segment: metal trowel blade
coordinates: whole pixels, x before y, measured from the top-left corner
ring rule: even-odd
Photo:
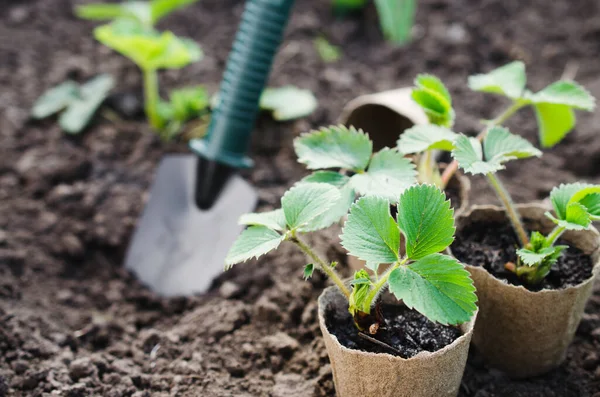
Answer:
[[[194,200],[195,181],[197,157],[193,155],[170,155],[164,157],[159,165],[148,202],[139,221],[126,255],[125,266],[136,274],[139,279],[159,294],[167,296],[186,295],[205,292],[210,286],[213,279],[223,271],[226,254],[244,227],[237,224],[240,215],[254,211],[258,197],[254,188],[237,174],[233,174],[227,182],[214,205],[209,210],[203,211],[198,209]]]

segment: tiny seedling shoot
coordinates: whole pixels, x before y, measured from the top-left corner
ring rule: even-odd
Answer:
[[[470,76],[467,84],[471,90],[500,95],[509,100],[509,104],[491,120],[484,121],[484,127],[476,137],[481,141],[493,127],[501,126],[521,109],[528,107],[533,108],[537,119],[539,140],[542,148],[550,148],[562,141],[565,137],[576,125],[575,110],[592,111],[595,107],[595,100],[585,88],[573,81],[563,80],[557,81],[534,93],[526,88],[525,64],[520,61],[515,61],[488,73]],[[432,123],[445,128],[451,126],[444,123],[450,116],[454,117],[449,96],[444,86],[437,80],[426,80],[424,85],[422,78],[417,78],[414,98],[416,102],[422,106]],[[458,168],[458,162],[454,161],[442,173],[440,187],[445,187]],[[435,140],[436,135],[432,134],[432,138],[421,138],[425,140]]]
[[[60,113],[59,120],[59,124],[62,130],[69,134],[78,134],[87,126],[98,109],[104,101],[115,84],[111,75],[102,74],[95,77],[81,85],[71,80],[66,81],[52,88],[43,94],[34,104],[31,111],[31,116],[35,119],[42,119]]]
[[[540,283],[548,274],[552,266],[558,259],[561,253],[567,246],[554,244],[566,230],[585,230],[592,228],[592,221],[600,220],[600,185],[592,185],[580,183],[563,184],[551,191],[550,198],[554,211],[554,215],[549,212],[545,213],[557,226],[546,236],[537,231],[528,236],[519,214],[508,192],[494,173],[504,168],[504,163],[510,160],[540,155],[542,153],[521,137],[511,134],[503,127],[493,127],[484,138],[483,145],[476,139],[461,135],[456,141],[456,147],[453,152],[453,156],[467,173],[485,175],[503,204],[520,243],[517,263],[509,263],[505,265],[506,269],[513,272],[528,284],[534,285]]]
[[[348,300],[348,308],[359,330],[368,330],[374,334],[382,321],[373,310],[382,291],[387,288],[408,307],[417,310],[431,320],[444,324],[458,324],[470,320],[476,309],[474,287],[468,272],[456,259],[441,253],[452,243],[455,230],[453,212],[443,192],[433,185],[415,185],[399,187],[396,170],[404,170],[414,182],[414,167],[399,153],[388,148],[372,155],[372,143],[364,132],[339,126],[326,128],[303,135],[296,140],[295,145],[300,162],[317,171],[294,186],[282,196],[280,210],[244,215],[239,222],[249,226],[233,245],[226,259],[227,267],[267,253],[286,241],[295,245],[311,259],[304,269],[304,278],[310,278],[316,268],[326,274]],[[351,283],[346,283],[337,272],[335,263],[323,258],[309,246],[303,235],[328,227],[348,215],[341,236],[341,244],[350,254],[364,260],[374,275],[370,276],[366,269],[356,272]],[[379,277],[377,271],[380,264],[390,264],[389,269]],[[390,213],[390,202],[397,204],[398,210],[396,220]],[[356,190],[364,196],[353,203]],[[401,235],[405,236],[405,247],[401,250]],[[332,168],[348,172],[323,171]]]

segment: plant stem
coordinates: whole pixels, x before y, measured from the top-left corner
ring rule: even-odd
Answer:
[[[476,138],[480,141],[482,141],[487,133],[488,130],[495,126],[499,126],[506,122],[509,118],[525,105],[520,100],[516,100],[503,112],[498,116],[492,120],[486,123],[485,128],[481,130],[478,134]],[[458,169],[458,163],[455,159],[452,163],[447,166],[443,173],[441,178],[442,188],[446,187],[452,177]]]
[[[152,69],[143,69],[144,85],[144,103],[146,116],[148,117],[150,123],[153,128],[160,131],[162,128],[162,120],[158,112],[158,106],[160,98],[158,88],[158,79],[156,70]]]
[[[294,235],[288,240],[294,243],[310,258],[317,264],[320,268],[337,286],[347,299],[350,297],[350,291],[343,282],[341,278],[337,272],[327,263],[322,259],[306,244]]]
[[[500,180],[492,173],[488,173],[487,176],[489,182],[495,191],[498,197],[502,202],[507,212],[510,221],[521,243],[521,247],[524,247],[530,242],[519,214],[517,211],[510,195]]]
[[[400,261],[395,262],[377,281],[374,285],[372,290],[370,292],[365,301],[365,305],[369,305],[367,306],[371,308],[372,302],[379,293],[382,288],[384,287],[388,280],[390,275],[394,270],[403,265],[408,261],[408,258],[405,258]]]
[[[560,237],[566,229],[567,228],[557,225],[547,237],[547,240],[550,244],[550,246],[553,246],[558,238],[560,238]]]

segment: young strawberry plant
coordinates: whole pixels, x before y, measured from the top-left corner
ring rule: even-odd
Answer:
[[[495,126],[490,129],[483,140],[483,145],[476,139],[462,135],[457,138],[452,154],[462,169],[467,173],[485,175],[504,207],[521,245],[519,250],[517,263],[506,264],[506,269],[513,272],[528,284],[533,285],[540,283],[548,274],[552,266],[558,259],[566,246],[554,244],[566,230],[583,230],[592,228],[591,221],[600,219],[600,186],[577,183],[560,186],[552,190],[550,196],[555,214],[545,213],[557,226],[546,236],[535,230],[529,237],[511,197],[495,173],[503,168],[507,161],[535,156],[541,156],[541,152],[524,139],[510,133],[507,129]]]
[[[476,75],[469,77],[468,85],[472,90],[500,95],[510,100],[510,104],[493,119],[484,122],[485,126],[476,138],[482,140],[488,131],[496,126],[501,126],[517,112],[525,107],[532,107],[537,117],[539,139],[542,147],[547,148],[557,144],[575,127],[575,110],[592,111],[595,107],[595,100],[585,88],[573,81],[557,81],[534,93],[526,88],[525,64],[519,61],[515,61],[485,74]],[[417,103],[421,105],[432,123],[440,126],[451,127],[449,123],[454,117],[454,113],[451,109],[451,103],[444,87],[436,84],[431,80],[424,86],[417,81],[417,88],[416,93],[413,97]],[[458,167],[458,163],[455,161],[443,171],[441,178],[441,187],[446,186]]]
[[[409,308],[413,308],[431,320],[444,324],[457,324],[469,321],[476,309],[474,287],[468,272],[456,259],[441,253],[453,242],[454,226],[453,210],[442,191],[431,185],[412,185],[397,198],[398,212],[396,220],[390,215],[389,200],[376,196],[362,197],[352,205],[341,236],[341,244],[350,254],[366,261],[369,269],[375,271],[373,278],[364,270],[355,273],[350,289],[334,268],[336,264],[320,257],[303,239],[303,234],[327,227],[320,218],[333,209],[340,198],[340,190],[327,183],[301,182],[285,193],[281,200],[281,209],[263,213],[244,215],[240,221],[249,226],[240,236],[231,249],[226,260],[228,268],[238,263],[263,255],[276,248],[284,241],[294,244],[307,255],[311,263],[305,267],[304,275],[309,278],[315,268],[323,272],[332,280],[349,302],[348,308],[360,330],[369,328],[376,331],[371,325],[378,324],[383,320],[372,314],[374,304],[381,293],[386,287]],[[377,277],[377,267],[383,263],[392,265],[383,275]],[[405,256],[400,255],[400,234],[405,236]]]
[[[458,135],[451,130],[454,123],[455,113],[452,107],[452,99],[446,87],[436,76],[421,74],[415,80],[415,87],[412,92],[412,99],[423,108],[431,125],[417,125],[408,129],[402,133],[397,143],[397,147],[400,153],[407,155],[412,154],[417,155],[419,182],[428,183],[444,188],[446,186],[442,182],[440,171],[435,156],[436,150],[450,151],[454,148],[453,144]]]

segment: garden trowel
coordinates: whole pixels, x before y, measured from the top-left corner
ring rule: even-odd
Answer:
[[[139,221],[126,257],[126,268],[135,272],[140,279],[158,293],[169,296],[204,292],[211,285],[213,278],[223,271],[225,255],[244,227],[237,224],[240,215],[253,211],[257,201],[257,192],[234,171],[239,168],[252,167],[252,161],[246,154],[259,106],[259,99],[268,78],[274,56],[281,41],[294,0],[248,0],[242,18],[226,67],[206,138],[191,141],[190,146],[194,154],[166,156],[159,165],[146,207]]]

